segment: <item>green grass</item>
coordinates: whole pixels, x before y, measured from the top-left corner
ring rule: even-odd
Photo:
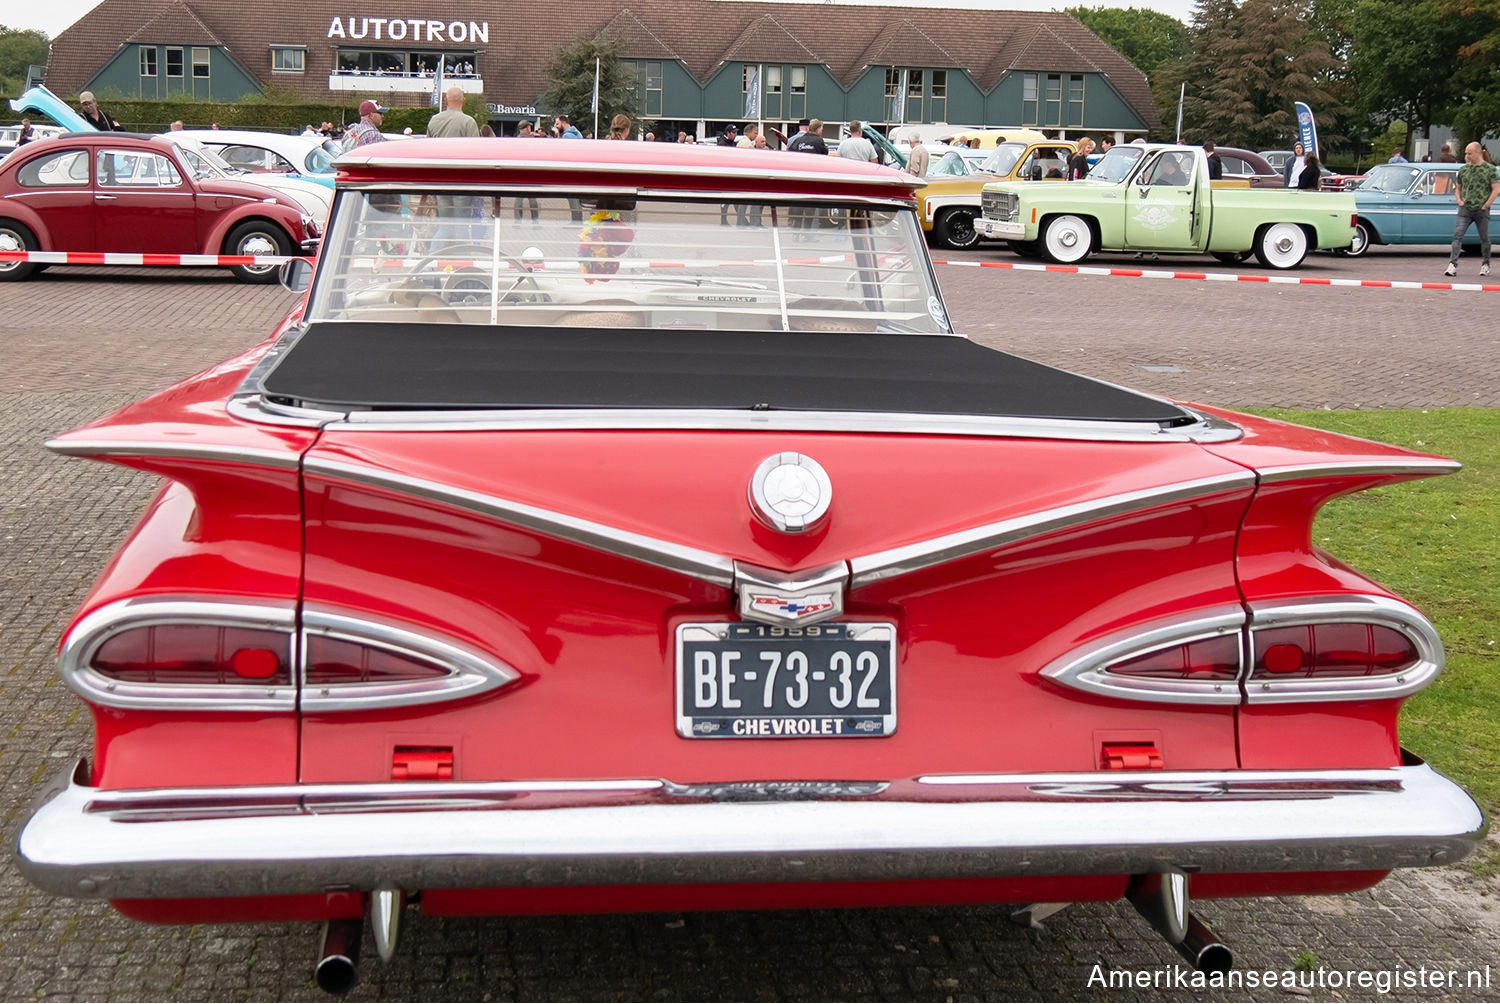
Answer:
[[[1401,718],[1402,743],[1469,790],[1493,816],[1500,811],[1500,411],[1473,409],[1389,411],[1257,411],[1270,417],[1439,454],[1461,461],[1466,468],[1456,475],[1420,480],[1337,499],[1324,508],[1313,525],[1313,543],[1407,598],[1431,618],[1443,637],[1448,666],[1435,682],[1406,703]]]

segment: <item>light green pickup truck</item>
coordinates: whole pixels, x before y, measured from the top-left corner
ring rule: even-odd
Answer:
[[[1075,264],[1094,251],[1210,254],[1223,261],[1243,261],[1253,253],[1267,268],[1290,269],[1300,264],[1309,250],[1347,248],[1353,239],[1356,210],[1353,193],[1223,187],[1208,182],[1206,156],[1201,148],[1187,146],[1124,144],[1112,149],[1095,164],[1086,180],[1052,185],[1000,182],[983,186],[982,217],[976,228],[984,237],[1007,240],[1018,254]]]

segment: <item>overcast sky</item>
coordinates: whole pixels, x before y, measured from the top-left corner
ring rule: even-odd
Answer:
[[[941,0],[929,4],[919,0],[910,0],[906,5],[915,6],[966,7],[989,9],[1035,10],[1052,10],[1080,4],[1090,6],[1151,8],[1188,22],[1195,0]],[[47,0],[43,2],[5,4],[13,9],[0,15],[0,24],[13,29],[37,29],[51,37],[60,33],[97,4],[98,0]],[[840,2],[857,2],[882,5],[881,0],[840,0]]]

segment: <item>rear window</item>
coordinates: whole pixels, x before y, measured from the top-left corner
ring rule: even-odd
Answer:
[[[31,160],[18,170],[17,181],[23,187],[69,187],[85,185],[89,181],[90,160],[88,150],[71,149],[57,152]]]

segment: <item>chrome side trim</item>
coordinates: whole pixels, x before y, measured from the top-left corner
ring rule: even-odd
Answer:
[[[1227,635],[1239,635],[1247,620],[1244,610],[1236,605],[1207,610],[1194,615],[1124,630],[1097,640],[1056,660],[1041,670],[1041,675],[1073,688],[1120,699],[1172,703],[1238,705],[1241,701],[1239,677],[1243,675],[1245,662],[1243,641],[1239,644],[1240,658],[1236,679],[1231,681],[1202,681],[1150,679],[1109,674],[1104,668],[1110,664],[1164,648]]]
[[[157,625],[190,623],[275,630],[285,634],[287,664],[295,674],[296,654],[294,647],[295,605],[293,600],[232,603],[170,598],[134,598],[108,604],[82,618],[64,637],[59,658],[59,672],[66,685],[90,703],[113,707],[139,709],[198,709],[220,711],[269,711],[292,712],[296,710],[296,682],[281,686],[251,683],[216,686],[158,683],[127,683],[109,678],[90,667],[91,660],[105,642],[126,630]]]
[[[1367,770],[1124,772],[924,778],[820,795],[814,787],[786,798],[747,799],[735,791],[720,797],[702,786],[683,796],[660,781],[359,784],[121,791],[91,789],[83,764],[50,783],[16,840],[18,866],[27,879],[50,893],[95,899],[295,894],[342,886],[357,890],[569,885],[876,880],[982,876],[1128,875],[1171,868],[1212,873],[1378,870],[1455,862],[1482,840],[1488,826],[1477,804],[1457,786],[1421,763]]]
[[[1204,417],[1202,424],[1166,429],[1155,423],[1053,420],[911,413],[787,411],[767,412],[702,409],[599,409],[499,410],[481,411],[355,411],[343,414],[329,426],[331,430],[436,431],[640,430],[672,429],[795,432],[858,432],[923,435],[974,436],[1112,442],[1227,442],[1242,438],[1239,428]],[[310,414],[325,415],[330,413],[307,408]],[[912,337],[963,337],[941,334]]]
[[[1315,701],[1388,699],[1406,696],[1425,688],[1441,672],[1445,662],[1444,648],[1435,626],[1415,608],[1403,602],[1386,597],[1370,595],[1311,598],[1295,602],[1251,603],[1250,643],[1246,653],[1249,670],[1244,688],[1248,704],[1262,704]],[[1302,624],[1339,622],[1378,623],[1398,631],[1412,641],[1420,654],[1418,664],[1399,673],[1378,676],[1294,680],[1280,679],[1272,675],[1257,675],[1250,663],[1254,653],[1253,637],[1257,629]]]
[[[240,463],[295,471],[300,463],[300,453],[234,447],[214,444],[180,445],[149,442],[69,440],[53,439],[45,443],[46,448],[59,455],[77,457],[158,457]]]
[[[1461,463],[1445,459],[1402,458],[1389,460],[1372,460],[1355,463],[1337,462],[1269,467],[1259,471],[1262,483],[1273,483],[1329,476],[1398,475],[1431,476],[1455,473],[1463,468]]]
[[[345,711],[408,706],[467,697],[495,689],[519,679],[520,673],[509,665],[452,642],[383,623],[347,616],[323,608],[309,607],[303,610],[299,665],[302,688],[300,707],[305,712]],[[377,647],[448,667],[451,674],[439,679],[378,684],[365,683],[315,686],[307,682],[308,666],[306,640],[316,635]]]
[[[307,473],[396,491],[500,519],[505,522],[700,579],[728,589],[734,584],[734,561],[724,556],[518,502],[354,464],[309,457],[304,468]]]
[[[1110,496],[1034,513],[851,559],[851,589],[986,551],[1032,537],[1131,512],[1253,486],[1256,480],[1255,474],[1247,470]]]

